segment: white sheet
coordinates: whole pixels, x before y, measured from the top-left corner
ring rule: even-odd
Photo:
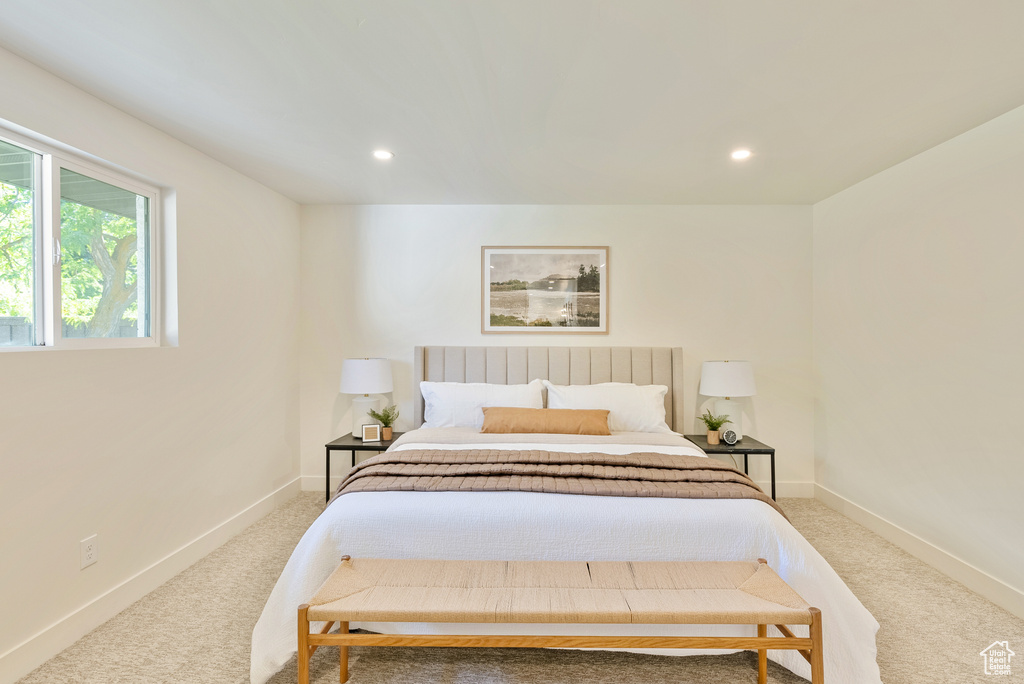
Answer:
[[[815,549],[779,513],[763,502],[752,500],[706,500],[587,496],[518,492],[366,492],[341,496],[316,520],[297,545],[267,603],[252,635],[251,683],[263,684],[296,653],[296,611],[339,564],[341,555],[393,558],[604,560],[749,560],[761,557],[809,603],[823,610],[826,680],[834,684],[880,684],[874,643],[878,624]],[[645,625],[444,625],[448,633],[506,633],[671,634],[676,627]],[[676,447],[622,443],[627,436],[618,434],[603,444],[526,443],[488,444],[489,448],[627,452],[703,453],[681,437]],[[794,651],[769,651],[769,657],[805,678],[810,676],[808,663]],[[689,626],[682,634],[757,635],[754,626]],[[353,623],[353,627],[381,631],[426,633],[439,631],[436,625],[390,625]],[[406,442],[397,448],[453,448],[459,445]],[[645,652],[681,655],[724,651],[669,651],[662,649]],[[797,635],[806,635],[806,627],[796,627]]]

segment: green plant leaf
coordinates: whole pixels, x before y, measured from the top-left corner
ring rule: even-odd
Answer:
[[[368,411],[368,415],[375,420],[381,423],[382,427],[392,427],[399,415],[399,408],[395,405],[389,405],[380,411],[372,410]]]
[[[724,424],[732,422],[727,415],[716,416],[711,413],[710,409],[707,409],[703,415],[699,416],[699,418],[706,426],[709,431],[718,431]]]

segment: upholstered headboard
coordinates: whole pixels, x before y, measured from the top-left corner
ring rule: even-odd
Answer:
[[[561,385],[582,385],[606,382],[629,382],[641,385],[654,384],[666,385],[669,389],[665,399],[667,424],[674,430],[681,430],[683,425],[683,361],[681,348],[653,347],[449,347],[426,346],[414,348],[414,428],[423,424],[424,402],[418,386],[420,381],[469,382],[500,384],[521,384],[539,378]]]

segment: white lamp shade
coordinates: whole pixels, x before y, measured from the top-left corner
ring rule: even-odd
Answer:
[[[358,359],[344,359],[342,368],[340,386],[340,392],[347,394],[381,394],[393,391],[393,381],[390,363],[386,358],[360,358]]]
[[[701,395],[712,397],[738,397],[755,396],[756,388],[752,367],[748,361],[704,361],[702,368],[699,391]]]

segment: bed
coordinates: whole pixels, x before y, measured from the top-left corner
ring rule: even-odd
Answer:
[[[263,684],[296,653],[295,611],[336,568],[342,555],[357,557],[481,560],[742,560],[765,558],[774,570],[824,616],[826,680],[832,683],[880,683],[875,651],[878,624],[826,562],[765,497],[734,499],[672,498],[641,496],[594,496],[536,491],[362,491],[336,496],[299,542],[271,595],[253,632],[251,682]],[[518,386],[539,378],[562,387],[617,383],[664,386],[664,423],[670,429],[658,432],[615,431],[609,436],[549,434],[482,434],[472,427],[430,427],[413,429],[392,447],[392,452],[460,454],[482,449],[516,452],[600,453],[615,458],[641,452],[683,458],[707,458],[699,448],[670,430],[683,428],[683,368],[680,348],[536,347],[416,347],[414,355],[414,382],[470,383]],[[770,658],[805,678],[811,674],[807,662],[794,652],[771,651]],[[752,628],[728,626],[689,626],[692,634],[753,636]],[[433,625],[353,624],[372,631],[412,630],[428,634]],[[555,625],[519,625],[523,634],[559,634]],[[636,634],[672,634],[670,626],[634,625]],[[426,406],[419,390],[414,401],[414,426],[422,425]],[[488,625],[455,626],[461,633],[486,633]],[[591,625],[593,634],[604,634],[602,625]],[[695,655],[703,652],[688,650],[673,655]]]

